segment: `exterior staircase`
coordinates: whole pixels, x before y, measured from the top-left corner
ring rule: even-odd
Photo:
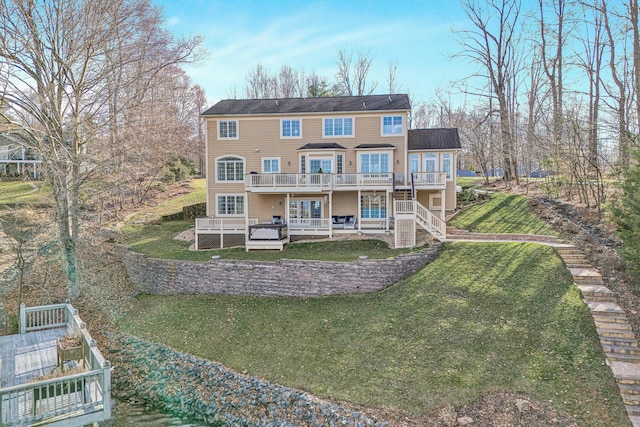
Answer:
[[[555,248],[573,276],[574,281],[590,311],[594,321],[601,345],[605,354],[607,363],[610,367],[617,383],[630,420],[634,427],[640,427],[640,349],[634,333],[624,310],[618,305],[615,293],[608,289],[605,285],[601,275],[589,262],[580,250],[570,245]]]
[[[557,238],[552,236],[505,234],[482,234],[447,228],[447,239],[451,241],[530,241],[553,246],[572,275],[575,285],[579,290],[592,316],[606,360],[616,381],[630,421],[634,427],[640,427],[640,347],[624,310],[618,305],[616,294],[607,288],[599,271],[592,266],[582,251],[575,246],[563,243]]]

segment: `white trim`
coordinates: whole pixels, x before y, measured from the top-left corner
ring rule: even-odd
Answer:
[[[293,117],[295,118],[281,118],[280,120],[280,124],[279,131],[280,139],[302,139],[303,132],[302,125],[302,119]],[[286,121],[298,121],[300,125],[300,130],[299,128],[300,133],[299,135],[291,136],[284,136],[283,133],[283,122]]]
[[[280,173],[282,164],[281,159],[280,157],[262,157],[261,160],[261,173]],[[266,160],[270,161],[277,160],[278,164],[278,170],[274,171],[275,170],[268,171],[270,172],[265,171],[264,164]]]
[[[239,155],[233,154],[224,154],[226,155],[221,155],[215,158],[214,169],[214,182],[223,184],[242,183],[244,182],[244,177],[247,173],[247,163],[246,158]],[[218,170],[218,162],[219,160],[227,157],[234,158],[241,160],[243,164],[243,175],[242,179],[238,180],[219,180],[217,172]],[[216,205],[217,207],[217,200]]]
[[[380,116],[380,137],[397,137],[405,135],[406,125],[407,120],[406,116],[399,114],[388,114]],[[384,117],[392,117],[392,130],[393,128],[393,118],[398,117],[402,118],[401,131],[398,133],[384,133]]]
[[[342,139],[355,138],[355,117],[351,116],[339,117],[333,116],[328,117],[322,117],[322,129],[321,131],[323,139]],[[344,119],[351,119],[352,124],[351,128],[353,132],[349,135],[325,135],[325,121],[330,119],[335,121],[337,119],[343,120],[343,130],[344,128]],[[334,127],[335,129],[335,124]]]
[[[227,218],[234,217],[239,217],[246,218],[246,212],[248,212],[248,208],[247,203],[248,199],[245,193],[216,193],[214,197],[215,203],[214,215],[218,217],[223,217]],[[240,214],[236,213],[237,214],[222,214],[218,212],[218,198],[221,196],[228,196],[243,197],[243,202],[244,212]]]
[[[235,119],[230,119],[222,120],[218,119],[220,120],[216,120],[216,130],[217,140],[238,140],[239,138],[239,120]],[[235,122],[236,126],[236,136],[234,137],[224,137],[220,136],[220,123],[222,122]]]
[[[446,177],[446,181],[452,181],[455,172],[453,169],[453,165],[454,157],[452,153],[446,152],[444,152],[439,154],[440,160],[440,169],[441,171],[446,173],[445,169],[444,168],[444,159],[447,154],[449,157],[450,162],[449,167],[449,177]]]

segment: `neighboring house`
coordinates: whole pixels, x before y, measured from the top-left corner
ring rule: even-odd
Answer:
[[[39,170],[41,162],[29,147],[27,148],[24,143],[23,136],[19,133],[8,131],[2,131],[0,128],[0,176],[29,176],[36,178],[39,174]]]
[[[415,247],[416,226],[424,228],[441,241],[446,237],[445,212],[456,209],[456,156],[461,146],[457,129],[408,129],[410,103],[407,94],[371,95],[372,96],[220,101],[203,113],[207,131],[207,217],[196,220],[196,248],[221,247],[230,242],[246,244],[247,248],[280,248],[294,236],[332,236],[343,233],[395,233],[395,247]]]

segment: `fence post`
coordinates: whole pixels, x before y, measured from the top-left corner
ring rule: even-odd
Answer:
[[[19,322],[19,334],[26,334],[26,307],[24,303],[20,303]]]
[[[105,360],[103,366],[103,406],[105,415],[107,419],[111,417],[111,380],[110,376],[111,372],[111,366],[109,361]]]

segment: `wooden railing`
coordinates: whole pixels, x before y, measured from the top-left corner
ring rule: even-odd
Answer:
[[[254,174],[246,175],[245,182],[245,186],[247,190],[269,190],[292,191],[297,189],[304,190],[328,190],[351,189],[359,189],[388,187],[391,189],[393,185],[393,173],[389,172],[374,173],[338,174]]]
[[[443,189],[446,188],[446,172],[417,172],[412,174],[413,180],[412,182],[416,189],[419,189],[427,187],[430,188],[439,188]]]
[[[196,231],[222,232],[229,231],[240,231],[244,232],[247,228],[248,225],[255,225],[259,221],[255,218],[249,218],[248,224],[244,218],[215,218],[210,217],[206,218],[196,218]]]
[[[293,218],[295,219],[290,219],[287,225],[290,231],[311,230],[330,230],[331,226],[331,218]]]
[[[73,419],[72,425],[84,425],[106,420],[111,417],[111,365],[102,355],[97,347],[96,342],[87,331],[75,308],[70,304],[61,304],[26,308],[23,303],[20,307],[19,332],[23,334],[33,331],[66,327],[69,333],[80,336],[84,354],[82,362],[86,372],[4,388],[0,388],[0,412],[2,425],[25,425],[55,417],[61,419]]]
[[[439,240],[443,241],[446,237],[446,222],[435,215],[421,204],[415,201],[416,207],[416,215],[419,224],[425,228],[435,237]]]

